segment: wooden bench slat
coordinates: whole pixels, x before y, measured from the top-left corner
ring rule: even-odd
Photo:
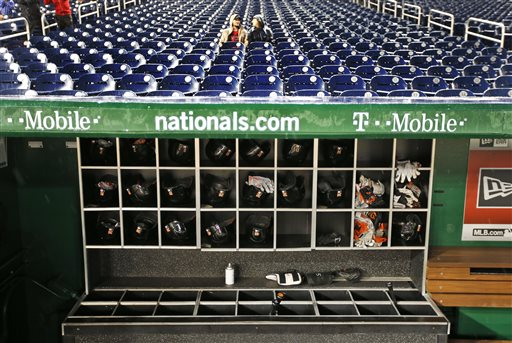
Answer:
[[[458,267],[454,268],[444,267],[429,267],[427,271],[427,279],[452,280],[481,280],[512,281],[512,274],[470,274],[470,268],[466,267]]]
[[[433,300],[440,306],[453,307],[485,307],[508,308],[512,307],[512,295],[480,294],[457,294],[435,293],[431,294]]]
[[[450,293],[473,294],[512,294],[512,283],[507,281],[472,281],[450,280],[428,280],[427,281],[427,288],[430,293]]]

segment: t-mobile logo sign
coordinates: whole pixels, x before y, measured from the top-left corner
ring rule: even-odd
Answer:
[[[512,207],[512,169],[508,168],[500,169],[488,169],[482,168],[480,171],[479,186],[478,207],[497,207],[501,208],[506,207]]]

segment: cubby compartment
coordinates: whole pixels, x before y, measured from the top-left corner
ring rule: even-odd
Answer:
[[[352,301],[352,300],[348,291],[342,290],[318,290],[313,292],[316,300],[319,301]]]
[[[90,317],[107,316],[111,316],[114,311],[116,307],[116,305],[81,305],[73,315],[73,316],[82,317]]]
[[[323,304],[318,304],[318,306],[319,314],[325,316],[357,316],[358,314],[356,308],[351,304],[335,304],[321,303]]]
[[[341,208],[348,209],[352,207],[353,193],[353,171],[318,171],[317,188],[317,209],[336,208]]]
[[[122,201],[123,207],[155,208],[157,207],[157,191],[156,170],[150,169],[146,169],[142,170],[121,170],[122,190]]]
[[[309,291],[293,290],[279,290],[281,291],[276,291],[276,295],[278,293],[284,293],[284,297],[283,302],[284,303],[291,301],[311,301],[311,296]]]
[[[313,306],[313,304],[283,304],[283,303],[279,306],[278,311],[278,315],[291,316],[311,316],[315,315],[315,310]]]
[[[314,147],[312,139],[286,139],[284,140],[278,140],[277,152],[278,158],[278,162],[277,166],[283,168],[313,168],[313,149]]]
[[[115,207],[119,207],[119,183],[118,174],[116,169],[84,169],[82,172],[83,195],[84,205],[85,208],[95,208],[99,207],[104,208]]]
[[[301,208],[308,209],[312,208],[312,187],[313,175],[312,171],[302,170],[296,170],[292,171],[288,170],[289,171],[278,171],[277,188],[277,204],[278,208]]]
[[[195,208],[196,193],[195,186],[195,172],[192,168],[191,170],[160,170],[160,208]]]
[[[422,168],[428,168],[431,166],[432,152],[432,146],[433,142],[429,139],[396,139],[396,161],[404,161],[408,160],[412,162],[419,162]]]
[[[159,167],[195,167],[195,139],[158,139],[158,145]]]
[[[350,292],[354,301],[358,302],[363,301],[375,302],[376,301],[390,301],[390,299],[387,294],[387,293],[383,291],[373,290],[351,290]]]
[[[266,301],[270,302],[274,299],[274,295],[273,291],[267,290],[269,291],[255,291],[247,290],[245,291],[239,291],[238,300],[239,302],[250,301]]]
[[[357,139],[357,160],[356,164],[357,168],[389,168],[393,167],[393,140],[389,139]]]
[[[236,163],[236,141],[233,139],[201,139],[200,142],[200,167],[235,167]]]
[[[133,317],[148,316],[152,316],[156,306],[156,302],[155,305],[119,305],[115,311],[113,316]]]
[[[355,143],[353,139],[319,139],[318,166],[320,168],[352,168],[354,165],[354,149]]]
[[[124,242],[124,246],[158,246],[159,242],[158,235],[158,217],[156,211],[123,211],[123,220]]]
[[[233,305],[222,305],[200,304],[198,308],[197,316],[234,316],[235,314],[236,307],[233,303]]]
[[[365,316],[397,316],[398,314],[395,309],[392,305],[369,304],[357,304],[358,312],[359,310],[360,315]]]
[[[271,139],[270,140],[250,139],[241,139],[238,141],[239,157],[239,167],[244,168],[250,167],[261,168],[268,168],[274,167],[275,145],[274,147],[275,140]]]
[[[209,248],[232,249],[236,248],[237,235],[236,222],[236,211],[201,211],[201,248]]]
[[[273,249],[274,227],[274,211],[239,211],[239,245],[240,249]]]
[[[354,208],[359,209],[375,209],[390,208],[391,182],[391,171],[383,170],[359,170],[356,172],[354,202]]]
[[[399,290],[396,290],[393,292],[397,301],[416,301],[414,302],[422,301],[420,302],[427,301],[419,291]]]
[[[409,181],[406,178],[403,183],[399,182],[394,182],[394,193],[392,207],[399,210],[404,209],[413,210],[418,208],[421,209],[427,209],[429,206],[428,200],[429,196],[429,191],[430,171],[421,169],[419,175]],[[398,176],[397,175],[395,170],[394,177]]]
[[[274,208],[274,195],[276,192],[276,183],[274,179],[274,170],[254,170],[256,171],[241,170],[239,173],[239,208]]]
[[[237,189],[236,182],[237,180],[235,170],[201,170],[201,208],[236,208],[236,203]]]
[[[434,316],[438,315],[436,313],[431,306],[427,304],[423,305],[402,305],[400,304],[396,306],[398,310],[400,314],[400,315],[407,316]]]
[[[160,301],[161,302],[181,302],[185,301],[190,302],[194,302],[196,301],[198,292],[196,291],[165,291],[162,295]]]
[[[427,212],[402,212],[394,211],[392,215],[391,242],[391,246],[425,246],[425,233],[427,225]]]
[[[202,291],[200,299],[201,302],[209,302],[228,301],[232,301],[232,302],[236,301],[237,296],[237,292],[235,291]]]
[[[351,237],[350,239],[352,214],[351,212],[317,212],[316,229],[316,247],[349,247],[350,245]]]
[[[179,305],[175,304],[171,305],[164,305],[160,304],[157,308],[155,314],[155,316],[192,316],[194,311],[195,306],[193,305]]]
[[[389,244],[389,212],[385,211],[375,211],[370,210],[366,211],[357,211],[354,215],[354,227],[353,246],[360,248],[376,248],[387,247]]]
[[[95,138],[87,139],[85,138],[80,140],[80,149],[81,163],[82,167],[93,166],[117,166],[117,142],[116,138]]]
[[[156,158],[155,139],[151,138],[123,138],[119,140],[120,144],[120,148],[121,156],[120,155],[121,166],[140,167],[152,167],[156,166]]]
[[[196,246],[196,211],[163,211],[160,212],[161,220],[161,228],[160,228],[163,246]]]
[[[311,212],[291,212],[279,211],[275,214],[277,215],[277,225],[276,229],[277,233],[277,249],[296,248],[310,248],[311,244]]]
[[[127,291],[121,300],[123,302],[155,302],[160,298],[161,292],[159,291],[141,291],[129,290],[131,291]]]
[[[267,304],[250,304],[238,305],[238,316],[268,316],[270,315],[272,310],[272,306],[270,302]]]
[[[120,300],[124,293],[124,291],[99,290],[95,290],[87,295],[84,299],[83,302],[117,302]]]
[[[119,211],[88,211],[84,213],[85,227],[85,244],[88,246],[98,245],[121,246],[121,228]]]

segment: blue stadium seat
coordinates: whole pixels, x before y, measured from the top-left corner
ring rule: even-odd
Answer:
[[[96,71],[99,73],[103,73],[110,74],[113,78],[115,81],[119,80],[126,75],[127,75],[132,73],[132,69],[129,65],[121,63],[115,63],[111,64],[107,64],[101,67]]]
[[[5,96],[17,96],[30,97],[34,97],[38,95],[36,91],[29,89],[13,89],[12,88],[8,89],[0,90],[0,95]]]
[[[53,96],[57,96],[76,97],[87,97],[88,95],[87,93],[79,90],[58,90],[45,94],[46,95]]]
[[[113,90],[115,90],[116,84],[115,80],[110,74],[102,73],[98,73],[94,74],[88,74],[81,76],[75,84],[75,88],[79,90],[83,91],[90,95],[96,95],[102,92]]]
[[[432,48],[434,49],[428,49],[424,50],[422,54],[425,55],[431,56],[432,57],[439,61],[445,56],[447,55],[446,51],[442,49],[436,48]]]
[[[277,67],[277,61],[274,55],[252,55],[246,59],[245,64],[246,66],[255,65],[267,65]]]
[[[195,93],[199,90],[199,84],[197,80],[192,75],[184,74],[173,74],[175,75],[170,75],[166,77],[160,82],[159,87],[160,90],[166,90],[177,91],[181,92],[186,95],[191,95]]]
[[[330,78],[328,86],[328,89],[332,95],[340,95],[343,91],[352,90],[366,90],[366,83],[360,76],[349,74],[344,75],[335,75]]]
[[[487,65],[468,65],[463,69],[462,74],[464,76],[479,76],[489,81],[496,79],[497,75],[497,71],[493,68]]]
[[[321,67],[329,65],[339,66],[343,65],[341,60],[338,56],[331,54],[325,54],[323,55],[318,55],[313,58],[311,65],[311,67],[315,69],[315,70],[319,70]]]
[[[218,65],[213,65],[210,69],[208,73],[208,75],[230,75],[240,80],[242,73],[239,67],[235,66],[236,65],[222,64],[216,64]],[[271,68],[273,67],[259,66],[251,66],[254,67],[258,67]],[[250,68],[248,68],[244,71],[246,71]]]
[[[201,66],[207,72],[210,68],[212,63],[209,57],[205,55],[201,54],[188,54],[181,60],[180,64],[193,64]]]
[[[171,69],[175,67],[179,64],[179,61],[174,54],[166,54],[162,53],[152,57],[148,60],[148,63],[157,64],[161,64],[165,65],[168,69]]]
[[[405,61],[404,60],[401,56],[395,55],[386,55],[379,57],[376,64],[387,70],[391,70],[394,66],[401,65],[405,65]]]
[[[142,47],[145,48],[149,48],[154,50],[158,53],[159,53],[166,49],[167,47],[165,43],[161,41],[157,41],[153,40],[154,41],[150,41],[143,43]]]
[[[327,65],[322,67],[318,70],[318,74],[326,83],[333,75],[342,74],[350,74],[350,70],[348,67],[335,65]]]
[[[31,83],[30,79],[27,74],[21,73],[14,73],[9,72],[5,73],[0,73],[0,90],[15,89],[30,89]]]
[[[278,92],[266,90],[250,90],[252,91],[247,91],[242,94],[242,96],[253,97],[274,97],[283,96],[283,94],[282,92]]]
[[[329,53],[330,52],[326,49],[313,49],[306,52],[306,55],[309,59],[311,62],[316,56],[323,55],[328,55]]]
[[[446,56],[442,58],[441,64],[446,66],[450,66],[454,68],[462,70],[465,67],[470,64],[469,60],[466,57],[462,56]]]
[[[114,59],[115,59],[120,55],[127,54],[128,52],[127,50],[120,48],[113,48],[109,49],[106,49],[102,51],[104,54],[108,54]]]
[[[367,90],[359,90],[355,89],[353,90],[347,90],[340,93],[334,94],[333,95],[344,97],[366,97],[364,98],[373,97],[377,97],[380,95],[379,94],[373,91]]]
[[[215,60],[216,56],[214,51],[209,49],[198,49],[194,48],[191,53],[192,54],[197,54],[206,55],[212,62]]]
[[[170,70],[169,69],[169,74],[186,74],[191,75],[195,77],[197,81],[200,81],[205,78],[206,74],[206,73],[202,66],[201,65],[193,64],[180,64],[174,68]]]
[[[150,63],[143,65],[142,65],[134,70],[133,69],[133,73],[138,73],[149,74],[153,76],[157,81],[162,79],[168,75],[169,73],[168,69],[165,65],[161,64],[157,64]]]
[[[129,53],[118,56],[115,61],[117,63],[123,63],[128,65],[132,68],[137,68],[144,64],[146,64],[146,58],[141,54],[133,53]],[[152,64],[153,62],[153,58],[158,56],[153,56],[150,60]]]
[[[207,49],[211,50],[215,53],[218,53],[219,49],[218,44],[214,42],[210,41],[204,41],[197,43],[194,48],[195,49]]]
[[[378,75],[385,75],[387,74],[386,70],[381,67],[377,66],[376,66],[362,65],[364,66],[360,66],[355,69],[354,73],[362,78],[367,82],[375,76]]]
[[[309,75],[314,75],[315,73],[313,69],[311,67],[307,66],[296,65],[292,65],[284,68],[281,73],[281,78],[286,81],[287,80],[294,75],[304,74]]]
[[[363,55],[351,55],[353,56],[348,56],[345,60],[344,64],[352,70],[354,70],[358,67],[364,65],[368,65],[373,66],[374,64],[373,60],[367,56]]]
[[[492,88],[487,90],[486,90],[483,95],[483,96],[492,97],[512,97],[512,88]]]
[[[194,94],[194,97],[200,96],[201,97],[231,97],[232,95],[230,92],[217,90],[201,90]]]
[[[244,93],[250,90],[264,90],[278,92],[282,93],[283,89],[283,84],[280,78],[276,76],[272,75],[264,74],[260,74],[258,75],[252,75],[245,78],[242,83],[241,88],[241,92]]]
[[[482,95],[486,90],[490,88],[489,83],[485,79],[480,77],[466,76],[460,76],[455,78],[453,82],[453,87],[457,89],[466,89],[472,91],[476,95]]]
[[[98,96],[120,97],[127,98],[132,98],[137,97],[137,94],[132,91],[128,90],[113,90],[111,91],[106,91],[98,94]]]
[[[67,49],[73,53],[77,54],[80,58],[81,60],[86,56],[93,54],[97,54],[100,52],[96,49],[92,48],[80,48],[76,49]]]
[[[409,49],[399,49],[394,52],[394,54],[399,56],[403,58],[405,61],[409,61],[414,55],[415,57],[415,52]]]
[[[496,69],[502,68],[501,67],[503,63],[501,59],[497,56],[493,55],[483,55],[475,58],[473,61],[474,64],[486,64]]]
[[[150,92],[145,96],[148,97],[183,97],[186,95],[185,94],[179,91],[163,90],[157,90],[155,91]]]
[[[152,75],[148,74],[138,74],[134,73],[125,76],[117,82],[117,88],[121,90],[130,90],[139,95],[144,95],[150,92],[157,90],[158,83],[156,79]]]
[[[426,94],[421,91],[409,89],[405,90],[395,90],[388,93],[388,97],[410,97],[414,98],[419,97],[426,97]]]
[[[357,52],[355,50],[351,49],[341,49],[336,52],[336,54],[341,60],[345,61],[347,57],[352,56],[353,56],[357,55]]]
[[[218,55],[221,56],[231,56],[235,55],[238,56],[243,59],[245,57],[245,53],[243,50],[229,49],[223,49],[225,50],[220,50]]]
[[[215,60],[214,63],[215,65],[222,64],[236,65],[238,68],[242,68],[244,62],[242,57],[235,55],[218,55]]]
[[[411,85],[413,89],[418,90],[423,92],[427,95],[433,95],[440,90],[449,88],[447,82],[442,78],[435,76],[416,76],[412,81]]]
[[[277,68],[273,66],[259,65],[252,65],[245,68],[244,73],[243,73],[245,78],[246,77],[252,75],[266,74],[271,75],[279,76],[279,72]],[[226,74],[230,74],[228,73],[223,73]]]
[[[456,97],[460,98],[465,97],[470,97],[475,96],[474,93],[469,90],[465,89],[442,89],[444,90],[440,90],[434,95],[437,97]]]
[[[340,41],[336,42],[334,42],[330,44],[329,43],[328,50],[331,51],[332,53],[336,53],[340,50],[345,49],[352,49],[352,48],[348,43]]]
[[[438,63],[436,59],[431,56],[427,55],[416,55],[411,57],[409,62],[411,66],[415,66],[423,70],[425,70],[432,66],[438,65]]]
[[[482,56],[489,55],[493,55],[498,57],[503,60],[505,60],[508,58],[509,54],[506,49],[499,47],[486,47],[482,49],[481,54]]]
[[[210,90],[223,91],[228,92],[232,94],[237,94],[239,90],[239,80],[230,75],[210,75],[205,78],[201,84],[201,90]]]
[[[444,79],[448,82],[452,82],[456,77],[460,76],[458,69],[454,68],[454,67],[441,65],[441,66],[437,65],[439,66],[433,66],[428,68],[426,74],[426,75],[431,76],[436,76]]]
[[[497,88],[512,88],[512,75],[504,75],[496,78],[494,82],[494,87]]]
[[[8,72],[15,73],[21,73],[21,68],[17,63],[11,62],[0,62],[0,73]]]
[[[33,89],[41,95],[47,94],[55,91],[62,90],[73,90],[73,81],[70,75],[66,74],[58,73],[54,74],[48,73],[47,74],[43,74],[36,78],[33,83]]]
[[[157,53],[154,49],[148,48],[139,48],[134,50],[133,49],[132,53],[140,54],[144,56],[146,59],[146,60],[150,59],[153,56],[157,55]]]
[[[388,95],[391,91],[398,90],[406,90],[408,85],[406,81],[401,78],[401,77],[393,75],[376,75],[371,79],[370,84],[370,89],[376,92],[380,95]]]
[[[193,46],[190,42],[184,41],[174,41],[168,45],[167,49],[180,49],[184,51],[185,53],[189,53],[192,51],[193,47]]]
[[[512,64],[504,64],[500,69],[500,74],[503,75],[512,75]]]
[[[39,62],[40,63],[45,63],[49,62],[45,54],[41,53],[27,53],[16,56],[15,60],[22,68],[25,67],[30,64]]]
[[[383,43],[381,48],[385,51],[393,54],[398,50],[403,49],[403,45],[398,42],[385,42],[387,43]]]
[[[248,45],[248,49],[249,51],[259,49],[268,50],[273,51],[273,46],[271,43],[267,42],[252,42]]]
[[[296,74],[298,75],[293,75],[286,81],[285,90],[286,94],[292,94],[298,91],[303,90],[308,90],[323,91],[325,86],[322,78],[316,75]]]
[[[92,65],[83,63],[78,63],[74,64],[68,64],[62,68],[60,69],[60,73],[66,74],[70,75],[73,81],[77,80],[82,76],[86,74],[90,74],[95,73],[95,69]]]
[[[245,46],[243,43],[237,42],[226,42],[222,44],[221,49],[221,50],[225,50],[229,49],[245,51]]]

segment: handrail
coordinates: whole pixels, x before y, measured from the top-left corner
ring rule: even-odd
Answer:
[[[500,48],[504,48],[505,44],[506,28],[504,24],[502,23],[481,19],[479,18],[471,17],[466,20],[465,26],[465,40],[468,40],[468,36],[473,36],[481,38],[487,40],[500,43]],[[501,29],[501,38],[496,38],[489,36],[470,31],[469,22],[473,21],[486,24],[493,25]]]
[[[121,10],[121,7],[120,0],[117,0],[115,5],[113,6],[109,6],[108,4],[108,0],[104,0],[104,14],[106,14],[110,11],[114,9],[118,9],[116,10],[119,11]]]
[[[55,10],[51,11],[47,11],[47,12],[42,14],[41,17],[41,25],[43,37],[46,33],[47,29],[49,29],[53,27],[57,27],[58,26],[56,22],[50,24],[46,19],[46,16],[49,14],[53,14],[54,17],[55,15]],[[45,23],[48,23],[48,25],[45,25]]]
[[[406,3],[403,3],[402,15],[402,19],[416,19],[417,21],[417,25],[421,25],[422,8],[419,6]],[[408,13],[407,9],[416,10],[417,14],[417,15],[412,14]]]
[[[85,18],[91,16],[96,15],[96,17],[99,17],[100,13],[99,8],[99,6],[96,0],[92,0],[92,1],[85,3],[80,4],[78,7],[78,18],[79,24],[82,24],[82,18]],[[91,6],[95,6],[96,10],[85,14],[82,14],[82,9],[85,7],[89,7]]]
[[[379,12],[380,10],[380,0],[378,0],[375,2],[371,0],[368,0],[367,3],[367,7],[371,10],[373,5],[376,9],[376,12]]]
[[[127,7],[127,5],[136,5],[137,3],[137,1],[135,0],[123,0],[123,9],[126,9]]]
[[[455,19],[453,14],[433,9],[431,9],[428,18],[428,22],[427,26],[430,28],[431,26],[435,26],[443,28],[449,30],[451,36],[454,32],[454,25]],[[441,22],[437,22],[432,16],[433,13],[435,13],[443,15],[450,18],[450,26],[446,25]]]
[[[14,33],[7,35],[0,36],[0,41],[5,40],[12,38],[19,37],[25,35],[27,36],[27,40],[30,40],[30,30],[28,22],[24,17],[21,17],[17,18],[8,19],[1,21],[2,25],[7,24],[23,21],[25,26],[25,31]]]
[[[382,9],[382,13],[384,14],[387,12],[391,13],[395,17],[397,17],[398,13],[398,4],[396,0],[384,0]],[[392,7],[387,7],[388,3],[392,5]]]

